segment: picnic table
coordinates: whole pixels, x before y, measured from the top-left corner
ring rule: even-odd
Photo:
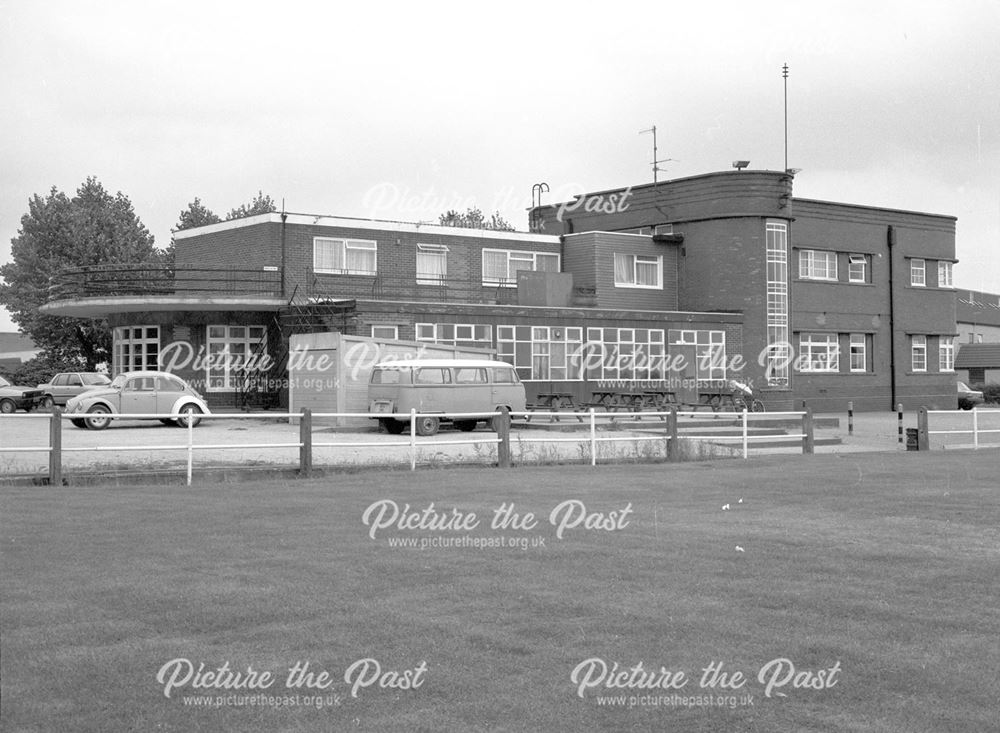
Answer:
[[[557,412],[562,409],[566,409],[571,411],[576,410],[576,405],[573,398],[573,394],[568,392],[544,392],[537,395],[538,402],[528,406],[529,412],[526,421],[530,422],[531,416],[529,411],[536,410],[542,412]],[[550,415],[550,421],[559,421],[559,415]],[[582,418],[577,418],[582,421]]]
[[[717,390],[699,390],[699,406],[709,406],[715,413],[720,410],[728,403],[736,412],[737,406],[733,390],[723,389]]]

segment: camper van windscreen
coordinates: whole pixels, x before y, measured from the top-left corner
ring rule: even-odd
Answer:
[[[382,384],[395,385],[400,383],[401,370],[393,368],[377,368],[372,372],[371,384]]]

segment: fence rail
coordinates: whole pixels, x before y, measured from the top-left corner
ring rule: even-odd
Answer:
[[[85,419],[78,415],[67,415],[57,408],[48,414],[8,414],[4,419],[48,420],[50,441],[44,446],[0,447],[0,453],[45,452],[49,454],[47,483],[61,486],[64,477],[63,454],[79,452],[184,451],[186,460],[186,481],[189,486],[193,476],[196,452],[211,450],[250,449],[298,449],[298,472],[307,477],[313,469],[313,453],[315,448],[404,447],[408,449],[410,470],[417,469],[419,449],[436,446],[481,445],[497,446],[497,467],[512,467],[511,432],[512,419],[525,420],[530,416],[556,418],[566,413],[540,411],[509,413],[505,410],[493,416],[497,432],[474,437],[442,440],[416,434],[418,412],[388,414],[356,413],[313,413],[309,408],[296,413],[187,414],[184,442],[174,443],[69,447],[63,447],[63,427],[66,421]],[[783,439],[800,440],[804,454],[814,453],[812,411],[760,413],[714,413],[715,417],[739,419],[741,429],[737,435],[715,434],[694,434],[680,428],[679,418],[704,416],[696,411],[643,412],[643,416],[660,418],[662,422],[634,428],[626,435],[598,434],[598,426],[615,426],[615,416],[592,409],[578,415],[587,422],[579,427],[587,429],[585,434],[572,436],[517,437],[517,444],[557,443],[574,443],[587,446],[590,465],[598,465],[599,444],[657,442],[665,444],[666,461],[679,461],[681,440],[706,441],[714,443],[739,442],[743,459],[748,459],[752,442],[775,439],[775,435],[751,435],[750,423],[791,416],[801,419],[802,432],[782,435]],[[240,420],[245,419],[284,421],[297,420],[299,424],[298,440],[293,442],[196,443],[194,430],[196,422],[204,420]],[[391,417],[409,421],[409,435],[403,440],[386,440],[354,442],[317,440],[313,433],[313,418],[342,418],[346,417],[381,418]],[[122,415],[101,415],[112,420],[158,419],[176,418],[173,414],[146,413]],[[436,417],[447,417],[453,419],[484,419],[482,413],[432,413]]]
[[[968,410],[929,410],[923,407],[918,413],[918,446],[920,450],[928,450],[931,446],[930,436],[937,435],[972,435],[974,448],[978,449],[982,445],[981,436],[995,434],[1000,434],[1000,428],[984,428],[980,426],[980,411],[976,409]],[[972,422],[969,428],[930,430],[931,416],[938,416],[969,417]],[[991,411],[985,414],[992,415],[997,414]]]

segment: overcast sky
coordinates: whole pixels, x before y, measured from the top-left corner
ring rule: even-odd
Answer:
[[[735,158],[751,160],[751,168],[783,168],[783,64],[788,62],[789,167],[801,168],[793,193],[805,197],[958,216],[956,286],[1000,293],[1000,3],[990,0],[877,2],[547,3],[369,3],[362,9],[321,2],[68,2],[0,0],[0,261],[7,262],[29,198],[55,187],[71,195],[91,175],[112,192],[122,191],[162,248],[183,209],[196,197],[221,216],[262,190],[291,212],[429,221],[448,208],[496,210],[524,230],[533,183],[545,181],[553,191],[546,201],[564,200],[574,193],[649,182],[652,136],[638,131],[657,126],[660,158],[672,158],[660,180],[728,169]],[[15,330],[1,311],[0,330]]]

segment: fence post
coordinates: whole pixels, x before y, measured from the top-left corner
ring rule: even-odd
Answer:
[[[974,448],[978,449],[979,445],[978,426],[978,411],[974,408],[972,411],[973,430]]]
[[[854,429],[854,405],[853,401],[848,401],[848,435],[853,435]]]
[[[803,454],[813,454],[815,445],[814,438],[814,433],[813,414],[811,408],[807,406],[803,416]]]
[[[596,436],[596,425],[595,408],[590,406],[589,411],[590,445],[591,463],[592,466],[596,466],[597,443]]]
[[[748,411],[745,405],[741,415],[742,429],[742,446],[743,458],[744,460],[748,459]]]
[[[411,471],[414,471],[416,467],[416,409],[411,407],[410,414],[410,453]]]
[[[679,461],[680,457],[678,414],[676,406],[669,407],[669,413],[667,421],[669,435],[668,450],[668,459],[673,462]]]
[[[311,476],[312,464],[312,444],[311,437],[312,433],[311,420],[311,408],[303,408],[301,412],[300,423],[300,434],[299,438],[300,444],[299,454],[300,464],[300,475],[306,477]]]
[[[918,412],[918,451],[926,451],[930,449],[929,439],[928,412],[926,407],[922,406]]]
[[[510,468],[512,464],[511,458],[510,433],[511,420],[508,408],[505,406],[500,409],[499,418],[497,421],[498,449],[498,466],[501,468]]]
[[[903,415],[903,406],[900,402],[897,406],[898,437],[898,443],[902,444],[904,440]]]
[[[186,485],[190,486],[192,484],[193,464],[193,426],[194,422],[190,406],[187,411],[187,462]]]
[[[53,406],[50,418],[50,441],[49,464],[49,484],[52,486],[62,486],[61,446],[62,427],[61,412],[58,406]]]

